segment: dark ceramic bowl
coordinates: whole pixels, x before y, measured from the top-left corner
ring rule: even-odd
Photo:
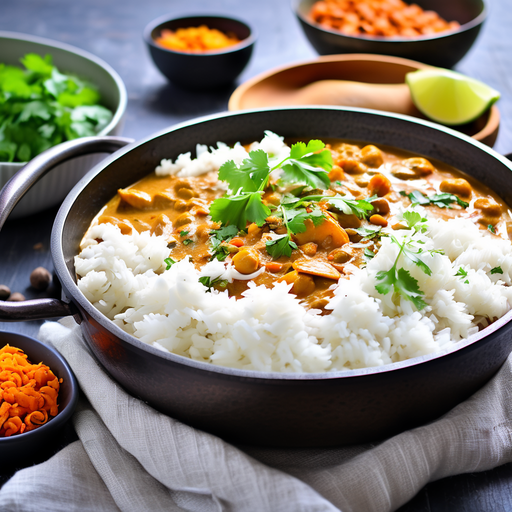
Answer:
[[[0,460],[14,463],[23,460],[32,460],[49,445],[54,444],[66,422],[71,418],[77,403],[79,395],[79,388],[74,375],[66,360],[53,348],[35,339],[20,334],[8,332],[0,332],[0,348],[8,344],[23,350],[32,363],[42,362],[50,367],[54,374],[64,380],[60,385],[58,400],[59,406],[59,413],[43,425],[29,432],[8,437],[0,437]]]
[[[316,0],[292,0],[292,7],[308,40],[319,54],[364,53],[396,56],[411,59],[439,67],[451,68],[464,57],[473,44],[487,15],[485,0],[418,0],[414,2],[425,10],[432,10],[436,12],[447,21],[457,21],[461,24],[457,30],[412,39],[406,38],[391,38],[364,36],[359,37],[346,35],[339,31],[326,29],[313,21],[309,15],[311,8]]]
[[[512,311],[474,335],[443,351],[379,367],[314,374],[269,373],[216,366],[158,350],[125,332],[98,311],[78,289],[73,262],[81,240],[91,221],[100,209],[119,189],[134,183],[154,170],[163,158],[175,159],[179,154],[190,151],[194,155],[197,142],[214,147],[218,141],[246,143],[261,138],[266,129],[290,138],[335,138],[356,140],[397,147],[443,161],[458,168],[496,191],[507,204],[512,205],[512,163],[488,147],[454,130],[408,116],[354,108],[302,106],[219,114],[178,125],[121,149],[100,163],[71,191],[58,212],[52,232],[51,247],[55,270],[68,301],[49,299],[0,304],[0,321],[73,315],[79,321],[87,344],[105,370],[130,393],[166,414],[195,427],[237,443],[284,447],[321,447],[375,441],[433,420],[473,394],[497,372],[512,350]],[[0,228],[17,201],[36,179],[50,170],[56,163],[73,155],[99,149],[103,152],[124,145],[119,139],[102,137],[65,143],[34,159],[0,192]]]
[[[143,37],[155,64],[161,72],[172,82],[184,88],[199,90],[217,88],[231,84],[243,71],[251,58],[256,37],[252,28],[246,23],[233,18],[216,16],[193,16],[174,18],[163,16],[149,23],[144,30]],[[217,29],[225,33],[234,33],[241,42],[221,50],[201,53],[189,53],[176,51],[162,47],[155,42],[155,38],[159,37],[163,29],[175,30],[179,28],[196,27],[204,25],[211,29]]]

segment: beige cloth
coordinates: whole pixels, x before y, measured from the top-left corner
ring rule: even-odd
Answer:
[[[512,357],[508,360],[495,378],[471,398],[434,423],[396,436],[378,445],[323,450],[282,450],[235,447],[213,436],[196,430],[157,412],[149,406],[125,393],[95,362],[81,335],[79,327],[69,318],[59,322],[48,322],[42,326],[39,337],[44,342],[53,344],[68,360],[87,399],[81,401],[73,419],[79,439],[42,464],[19,471],[0,489],[0,510],[23,512],[50,510],[54,512],[87,511],[101,512],[122,511],[208,511],[291,512],[308,511],[378,512],[394,510],[412,498],[426,483],[449,475],[486,470],[512,460],[512,378]]]

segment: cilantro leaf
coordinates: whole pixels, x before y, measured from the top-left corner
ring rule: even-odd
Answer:
[[[397,271],[395,265],[388,271],[379,271],[376,276],[376,277],[379,282],[376,286],[377,291],[384,295],[388,293],[392,290],[413,303],[419,311],[425,308],[427,304],[423,299],[424,293],[419,289],[418,282],[415,278],[412,277],[408,271],[402,268]]]
[[[490,232],[494,234],[496,234],[496,232],[495,227],[491,224],[490,223],[487,227]]]
[[[260,192],[251,192],[229,197],[222,197],[213,201],[210,207],[210,213],[212,220],[219,222],[226,226],[233,224],[241,230],[245,228],[248,222],[254,222],[260,226],[264,224],[265,220],[271,213],[269,208],[263,204]]]
[[[460,277],[461,279],[465,279],[464,283],[467,284],[469,284],[469,280],[467,279],[468,275],[468,273],[463,267],[459,267],[459,268],[456,274],[455,275],[456,277]]]
[[[222,288],[226,287],[229,281],[221,279],[220,276],[212,279],[210,276],[201,276],[203,277],[199,277],[199,282],[209,289],[206,291],[211,291],[211,290],[214,286],[218,286]]]
[[[447,193],[443,193],[435,194],[431,196],[427,196],[423,195],[420,191],[415,190],[408,194],[403,191],[399,193],[404,196],[408,196],[412,204],[428,205],[431,204],[439,207],[440,208],[453,208],[450,206],[453,202],[464,208],[468,208],[469,204],[461,199],[457,196],[453,194]]]
[[[232,160],[228,161],[221,166],[219,170],[219,179],[228,182],[230,191],[235,195],[241,192],[254,192],[265,189],[270,173],[270,168],[268,164],[268,155],[262,149],[251,151],[248,158],[244,159],[239,168]]]
[[[284,234],[279,236],[272,240],[266,241],[266,250],[274,259],[278,259],[279,257],[284,256],[290,257],[292,253],[292,250],[297,249],[297,245],[291,239],[290,234]]]
[[[325,213],[317,207],[310,212],[304,209],[298,210],[286,210],[286,214],[289,219],[291,214],[292,218],[287,223],[288,227],[292,233],[296,234],[306,231],[305,221],[309,219],[316,226],[320,225],[325,219]]]
[[[363,237],[361,241],[367,241],[379,236],[382,228],[379,226],[370,225],[365,227],[355,228],[354,231],[358,234]]]
[[[504,273],[500,265],[496,267],[492,268],[490,272],[492,274],[502,274]]]
[[[365,248],[364,251],[364,257],[365,257],[370,260],[374,258],[375,257],[375,253],[371,250],[369,248]]]
[[[303,142],[299,142],[291,146],[290,156],[273,169],[281,167],[283,171],[283,175],[280,180],[286,183],[304,183],[313,188],[325,189],[329,187],[330,183],[328,172],[332,167],[333,164],[331,152],[325,148],[325,144],[318,140],[310,140],[307,145]]]
[[[355,215],[361,219],[368,217],[369,213],[373,211],[374,207],[369,200],[370,198],[361,200],[351,199],[346,199],[338,194],[333,197],[326,197],[327,203],[331,205],[340,211],[347,215]]]
[[[100,100],[99,94],[95,87],[72,75],[61,72],[54,66],[50,55],[27,54],[20,60],[24,68],[0,64],[0,161],[26,161],[52,146],[69,139],[90,135],[95,135],[106,127],[112,118],[112,112],[98,104]]]
[[[166,264],[166,270],[169,270],[173,264],[174,265],[176,262],[176,261],[169,257],[163,260]]]

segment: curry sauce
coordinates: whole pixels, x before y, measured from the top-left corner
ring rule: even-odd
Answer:
[[[273,178],[262,193],[262,202],[271,212],[262,223],[249,222],[240,229],[232,229],[228,236],[219,236],[220,230],[226,226],[212,220],[210,210],[212,202],[226,194],[226,187],[215,171],[193,177],[158,176],[154,173],[118,193],[101,211],[94,222],[115,224],[125,234],[147,231],[167,238],[170,261],[178,261],[188,256],[198,269],[214,258],[231,263],[238,272],[258,284],[270,287],[277,281],[285,281],[292,285],[291,291],[309,308],[323,309],[332,296],[332,286],[345,274],[351,265],[361,266],[380,249],[379,228],[391,228],[397,230],[406,228],[394,217],[400,210],[418,202],[428,211],[429,216],[445,219],[460,217],[469,218],[483,229],[507,239],[512,231],[509,208],[497,195],[471,178],[446,165],[393,148],[332,140],[325,146],[331,153],[333,165],[328,172],[329,186],[323,189],[286,185]],[[290,239],[290,256],[272,254],[268,245],[290,231],[285,218],[278,214],[278,208],[290,198],[301,200],[304,213],[318,212],[317,218],[307,218]],[[216,287],[227,288],[230,294],[239,297],[247,288],[249,279],[236,279],[231,283],[216,283]],[[347,199],[347,207],[340,208],[332,198]]]

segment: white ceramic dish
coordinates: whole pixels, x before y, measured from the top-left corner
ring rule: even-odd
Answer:
[[[86,79],[97,86],[104,105],[114,112],[110,123],[98,135],[117,135],[121,133],[127,102],[127,95],[125,85],[117,73],[106,63],[92,54],[70,45],[39,37],[11,32],[0,31],[0,64],[20,65],[19,59],[28,53],[50,54],[55,65],[63,72],[70,72]],[[105,154],[94,154],[72,159],[60,165],[38,182],[16,207],[10,218],[18,218],[27,216],[57,205],[63,200],[72,188],[89,170],[106,156]],[[26,164],[14,163],[0,162],[0,188]]]

